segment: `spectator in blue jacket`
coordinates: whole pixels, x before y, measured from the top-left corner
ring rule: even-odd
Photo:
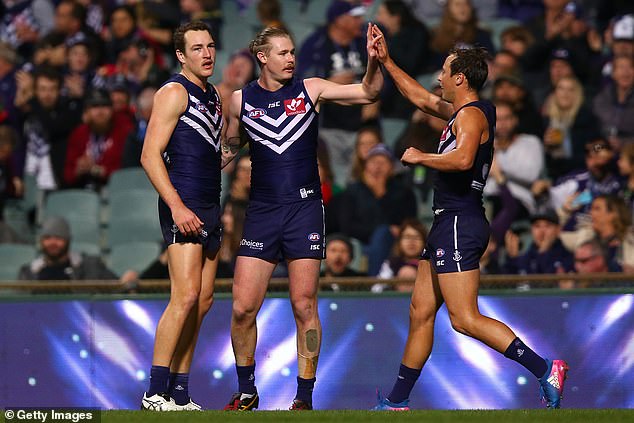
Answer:
[[[507,251],[506,272],[510,274],[539,274],[566,273],[574,271],[574,258],[572,253],[565,248],[559,236],[561,229],[558,216],[554,209],[544,209],[535,213],[530,217],[532,241],[525,254],[520,254],[520,241],[518,236],[511,231],[507,232],[505,239],[506,251]]]

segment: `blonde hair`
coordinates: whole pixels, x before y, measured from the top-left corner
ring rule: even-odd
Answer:
[[[546,111],[546,115],[553,121],[563,124],[568,127],[572,125],[584,100],[583,88],[577,78],[570,76],[564,76],[556,83],[556,87],[564,81],[571,81],[576,95],[575,100],[570,108],[565,110],[558,105],[555,99],[555,93],[551,94],[547,102]]]
[[[254,57],[255,57],[257,62],[260,67],[263,65],[257,57],[258,52],[262,52],[266,55],[268,55],[272,47],[269,39],[276,37],[287,37],[292,40],[292,38],[287,30],[283,28],[270,26],[264,29],[259,33],[256,36],[249,44],[249,50]]]

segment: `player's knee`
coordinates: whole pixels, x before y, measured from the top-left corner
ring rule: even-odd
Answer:
[[[317,313],[316,303],[315,298],[305,297],[301,297],[303,298],[292,299],[292,306],[295,317],[298,322],[305,322],[312,321],[315,317]]]
[[[182,311],[189,312],[194,306],[198,304],[199,298],[199,291],[194,289],[190,289],[183,292],[178,295],[173,295],[170,301],[177,307]]]
[[[471,336],[473,332],[473,327],[475,320],[469,316],[465,315],[458,316],[450,315],[450,319],[452,327],[455,331],[468,336]]]
[[[421,326],[425,324],[433,321],[435,317],[435,312],[432,308],[416,305],[412,303],[409,310],[409,317],[411,326],[414,327]]]
[[[214,298],[213,294],[209,296],[207,296],[204,298],[200,298],[199,303],[199,310],[202,314],[206,314],[210,309],[213,303]]]
[[[242,304],[234,301],[232,312],[232,318],[235,323],[240,324],[251,323],[255,321],[257,313],[257,309],[253,306]]]

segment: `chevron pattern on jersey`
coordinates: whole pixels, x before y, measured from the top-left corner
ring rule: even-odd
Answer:
[[[278,154],[284,153],[294,142],[300,138],[309,127],[316,115],[311,103],[304,100],[305,112],[289,116],[287,114],[284,106],[282,106],[282,112],[277,118],[273,118],[265,114],[256,118],[252,118],[248,116],[249,112],[257,109],[245,101],[244,106],[246,114],[242,114],[241,118],[244,128],[252,139],[271,149]],[[296,97],[299,99],[305,99],[305,93],[303,92]]]
[[[208,142],[212,145],[217,153],[220,148],[220,136],[223,124],[223,120],[217,110],[212,111],[204,104],[200,102],[197,98],[190,94],[189,97],[189,105],[187,110],[181,115],[180,120],[196,131]],[[219,102],[217,95],[215,99]]]

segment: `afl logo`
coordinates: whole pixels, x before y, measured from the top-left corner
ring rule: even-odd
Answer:
[[[207,113],[208,111],[207,107],[202,103],[197,103],[196,105],[196,109],[201,112],[203,113]]]
[[[445,251],[441,248],[438,248],[436,251],[436,257],[443,257],[445,255]]]
[[[308,235],[308,240],[311,241],[315,242],[320,240],[320,235],[317,233],[312,233]]]
[[[248,115],[249,118],[256,119],[266,115],[267,114],[266,110],[258,108],[259,109],[254,109],[249,112]]]

